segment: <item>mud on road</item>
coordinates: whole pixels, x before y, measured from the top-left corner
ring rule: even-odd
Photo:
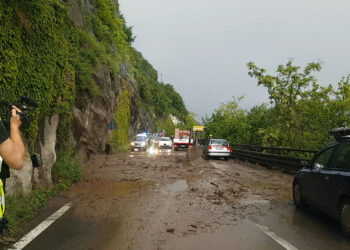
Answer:
[[[165,152],[151,156],[141,152],[110,155],[94,155],[85,169],[85,177],[83,182],[74,186],[67,195],[74,201],[74,217],[83,220],[94,221],[98,224],[104,221],[108,223],[108,231],[105,227],[99,231],[103,236],[88,237],[85,241],[90,249],[179,249],[181,239],[210,234],[220,231],[225,232],[249,216],[264,213],[277,203],[291,201],[291,194],[292,176],[251,164],[234,161],[214,160],[206,161],[202,159],[199,149],[193,148],[190,153],[182,152]]]

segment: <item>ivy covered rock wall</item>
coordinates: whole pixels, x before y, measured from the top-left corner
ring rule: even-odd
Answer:
[[[62,148],[67,147],[76,149],[78,156],[85,159],[92,153],[104,152],[106,143],[114,142],[117,146],[123,144],[132,136],[141,130],[155,131],[157,120],[172,114],[182,117],[188,114],[181,97],[170,84],[159,83],[157,71],[132,47],[133,37],[131,28],[126,26],[125,20],[119,10],[119,3],[115,0],[0,0],[0,89],[5,100],[13,101],[22,95],[29,95],[38,101],[39,107],[33,115],[33,121],[30,128],[24,133],[28,152],[41,151],[45,160],[44,172],[31,169],[30,164],[26,164],[26,171],[31,173],[29,177],[16,171],[13,174],[11,187],[21,187],[25,192],[32,187],[27,183],[51,185],[50,174],[56,157],[54,151],[45,149],[45,142],[50,142],[50,148]],[[112,119],[116,120],[121,129],[110,138],[107,128]],[[52,117],[57,118],[57,127],[51,124]]]

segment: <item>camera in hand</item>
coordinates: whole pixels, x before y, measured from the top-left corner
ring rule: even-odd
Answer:
[[[16,102],[10,102],[3,99],[0,91],[0,113],[1,119],[9,135],[10,131],[10,121],[12,113],[12,106],[15,106],[23,112],[17,112],[22,122],[20,129],[23,130],[30,128],[31,118],[31,113],[39,106],[37,102],[31,97],[27,96],[23,96],[19,98]],[[3,182],[5,186],[5,180],[10,177],[9,166],[3,161],[2,161],[0,174],[0,178]],[[31,156],[33,167],[38,167],[42,166],[41,155],[36,153]]]

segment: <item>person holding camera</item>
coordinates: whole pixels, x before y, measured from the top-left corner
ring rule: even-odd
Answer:
[[[25,149],[24,144],[21,138],[19,127],[23,124],[18,113],[23,112],[15,106],[12,106],[12,112],[10,120],[10,135],[8,136],[4,123],[0,122],[0,155],[10,168],[19,170],[23,167],[25,154]]]

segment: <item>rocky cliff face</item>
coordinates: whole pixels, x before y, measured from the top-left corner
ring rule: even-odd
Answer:
[[[88,98],[77,95],[76,102],[73,111],[73,125],[71,129],[71,139],[76,145],[78,151],[78,155],[82,158],[86,158],[90,153],[104,152],[106,144],[109,142],[109,134],[107,128],[109,123],[113,120],[115,112],[117,108],[117,98],[126,87],[131,94],[131,100],[132,104],[130,122],[130,131],[129,136],[133,136],[138,131],[144,129],[155,129],[154,119],[147,113],[140,103],[140,99],[136,89],[136,82],[128,77],[128,65],[122,64],[120,67],[120,73],[115,77],[109,68],[105,65],[95,68],[93,75],[94,80],[98,86],[101,94],[93,98]],[[70,7],[69,12],[73,21],[75,22],[76,26],[83,30],[87,31],[88,27],[84,22],[84,16],[88,15],[93,10],[89,1],[79,0],[69,0]],[[127,84],[123,86],[123,81]]]
[[[122,64],[119,73],[116,77],[107,66],[102,64],[94,69],[92,78],[99,88],[99,94],[93,98],[77,93],[76,97],[75,104],[72,110],[73,120],[67,143],[76,146],[78,158],[83,161],[87,159],[90,154],[104,152],[106,144],[109,140],[110,134],[107,129],[108,125],[114,117],[115,112],[117,108],[117,100],[119,96],[126,87],[130,93],[132,106],[131,108],[130,127],[129,137],[133,136],[137,132],[146,129],[151,130],[155,130],[154,118],[140,103],[140,98],[136,88],[137,83],[128,77],[128,65]],[[41,156],[43,161],[43,168],[33,169],[29,154],[26,157],[25,165],[21,171],[11,171],[11,177],[7,182],[7,188],[10,193],[18,192],[29,193],[35,185],[51,187],[52,183],[51,171],[56,159],[56,151],[55,153],[57,127],[59,126],[59,115],[54,115],[49,117],[45,117],[40,128],[41,132],[40,145]],[[69,12],[72,19],[78,28],[87,32],[92,32],[85,23],[85,16],[93,11],[92,6],[88,0],[69,0]]]

